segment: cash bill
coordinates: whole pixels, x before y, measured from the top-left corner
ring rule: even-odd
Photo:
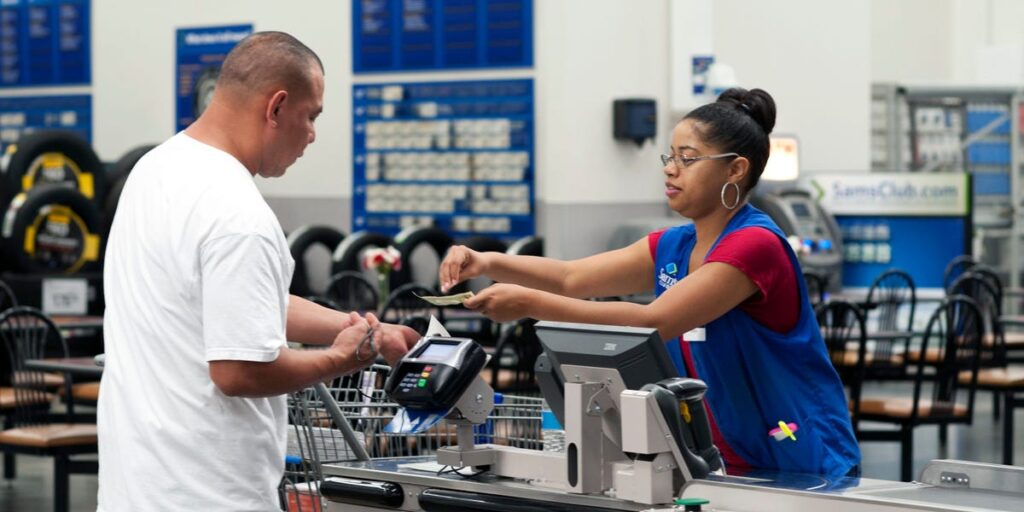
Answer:
[[[448,306],[461,304],[466,300],[474,296],[474,292],[470,291],[462,293],[444,296],[423,296],[415,295],[419,298],[435,306]]]

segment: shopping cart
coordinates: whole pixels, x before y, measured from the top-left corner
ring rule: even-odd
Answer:
[[[434,454],[439,447],[457,444],[455,428],[443,422],[421,433],[385,433],[384,428],[394,417],[400,407],[388,399],[382,389],[391,367],[375,365],[360,372],[339,378],[328,384],[318,384],[288,396],[289,432],[285,477],[281,488],[282,502],[288,512],[322,512],[322,503],[319,489],[323,464],[391,457],[402,457]],[[475,428],[477,444],[497,444],[529,449],[542,450],[541,423],[542,399],[538,397],[501,395],[495,394],[495,407],[487,421]]]

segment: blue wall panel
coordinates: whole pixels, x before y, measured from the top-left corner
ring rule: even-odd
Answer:
[[[532,0],[356,0],[352,2],[353,68],[354,73],[503,67],[530,67],[533,61],[532,32]]]
[[[369,230],[392,235],[408,225],[434,224],[459,238],[479,234],[510,239],[534,234],[534,101],[532,80],[514,80],[361,84],[353,86],[353,230]]]

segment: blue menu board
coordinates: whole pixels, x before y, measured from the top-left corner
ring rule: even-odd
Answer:
[[[90,46],[90,0],[0,0],[0,86],[11,87],[87,84],[91,81]]]
[[[352,2],[353,38],[353,72],[358,73],[398,71],[532,66],[533,52],[532,0],[356,0]]]
[[[175,130],[180,131],[188,127],[202,112],[211,98],[223,59],[237,43],[253,32],[253,25],[239,25],[178,29],[176,36],[176,113]]]
[[[4,97],[0,99],[0,154],[4,153],[9,145],[16,142],[21,135],[28,131],[47,129],[59,129],[72,131],[91,143],[92,127],[92,104],[90,95],[66,96]]]
[[[353,230],[368,230],[392,235],[404,228],[415,225],[433,225],[445,230],[457,238],[481,234],[506,240],[534,234],[534,104],[532,79],[515,80],[361,84],[353,86]]]

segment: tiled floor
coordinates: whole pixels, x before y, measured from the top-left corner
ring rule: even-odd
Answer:
[[[915,477],[926,462],[932,459],[945,457],[985,462],[1001,462],[1001,424],[993,421],[991,394],[979,392],[976,403],[975,424],[971,427],[951,427],[947,454],[939,453],[937,427],[920,427],[915,431],[914,472]],[[0,512],[52,511],[52,459],[23,456],[18,458],[18,477],[12,482],[0,483]],[[864,477],[894,480],[899,479],[899,448],[897,443],[862,443]],[[97,476],[93,475],[71,475],[71,488],[72,512],[96,511]],[[1015,416],[1018,433],[1015,446],[1015,462],[1024,465],[1024,410],[1018,409]],[[904,388],[901,384],[869,385],[864,393],[869,394],[901,395]]]

